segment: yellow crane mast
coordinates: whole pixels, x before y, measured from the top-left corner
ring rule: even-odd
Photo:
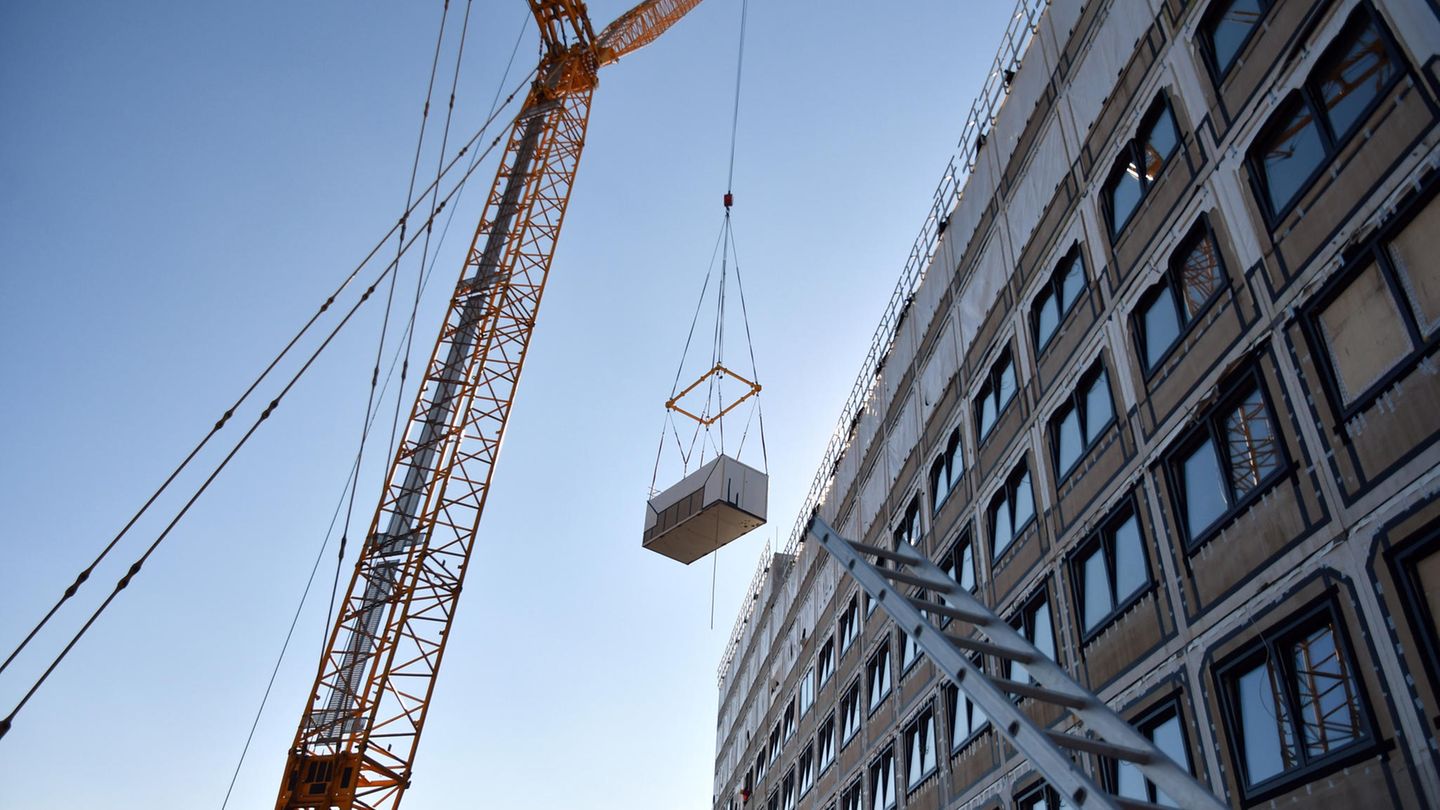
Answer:
[[[701,0],[647,0],[619,17],[596,37],[582,0],[528,0],[542,39],[543,53],[536,78],[510,131],[508,142],[409,419],[321,661],[289,755],[276,805],[277,810],[366,810],[397,807],[410,784],[414,758],[469,561],[581,153],[598,69],[653,41]]]

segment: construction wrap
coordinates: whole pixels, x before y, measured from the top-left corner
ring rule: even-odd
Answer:
[[[1135,49],[1136,43],[1152,22],[1149,14],[1117,13],[1107,10],[1095,38],[1079,68],[1071,73],[1072,79],[1065,94],[1070,103],[1077,131],[1087,133],[1099,114],[1106,99],[1110,96],[1120,72]],[[1072,77],[1083,77],[1083,81],[1074,81]]]
[[[922,424],[927,423],[944,394],[945,390],[959,368],[958,351],[955,341],[955,322],[947,317],[944,327],[938,336],[933,349],[923,366],[920,379],[921,419]]]

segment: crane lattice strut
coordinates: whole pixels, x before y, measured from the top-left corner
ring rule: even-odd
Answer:
[[[843,538],[818,516],[812,519],[808,535],[819,543],[957,687],[971,699],[1006,739],[1071,803],[1086,810],[1133,810],[1156,805],[1111,794],[1101,789],[1072,757],[1076,753],[1089,753],[1131,763],[1166,796],[1189,810],[1223,810],[1227,806],[1144,736],[974,596],[913,547],[903,544],[895,550],[872,547]],[[1040,728],[1014,700],[1025,697],[1065,708],[1096,737]],[[970,656],[977,653],[1021,664],[1033,681],[1015,681],[991,675]],[[981,632],[988,641],[963,633],[965,624]],[[900,583],[919,589],[910,597],[892,583]],[[940,628],[941,617],[950,620],[945,633]],[[935,602],[920,596],[921,592],[936,597]],[[875,557],[880,566],[871,563],[866,555]]]

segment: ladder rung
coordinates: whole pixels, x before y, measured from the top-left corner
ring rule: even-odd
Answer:
[[[908,600],[916,607],[931,614],[943,616],[956,620],[984,627],[996,620],[992,615],[968,611],[920,599],[912,598]]]
[[[947,634],[942,634],[952,643],[962,648],[978,653],[991,655],[1025,664],[1033,661],[1037,658],[1033,653],[1021,650],[1016,650],[978,639]]]
[[[998,678],[993,678],[994,683],[1000,688],[1012,694],[1036,699],[1041,701],[1074,709],[1082,709],[1090,705],[1090,698],[1063,693],[1033,684]]]
[[[887,579],[928,589],[938,589],[947,587],[946,583],[928,578],[914,575],[887,568],[875,568],[876,572]]]
[[[1045,735],[1057,745],[1074,750],[1086,752],[1113,759],[1122,760],[1139,764],[1148,764],[1152,758],[1147,751],[1116,745],[1099,740],[1055,731],[1047,731]]]
[[[891,550],[849,540],[851,547],[863,554],[867,554],[897,562],[908,564],[920,561],[918,557],[912,554],[907,554],[898,550]]]

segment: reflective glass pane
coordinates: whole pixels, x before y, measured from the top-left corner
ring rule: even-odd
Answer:
[[[997,414],[997,402],[992,391],[987,389],[982,395],[979,431],[982,437],[988,434],[994,424]]]
[[[1136,765],[1128,762],[1120,761],[1117,768],[1117,795],[1122,797],[1148,801],[1148,796],[1146,780]]]
[[[1207,234],[1189,248],[1178,268],[1183,293],[1182,302],[1187,321],[1195,316],[1199,311],[1224,284],[1224,280],[1217,245]]]
[[[1258,23],[1263,14],[1263,6],[1261,0],[1232,0],[1225,10],[1216,15],[1208,27],[1207,33],[1218,70],[1223,74],[1234,61],[1242,45]]]
[[[1081,433],[1079,415],[1077,410],[1072,407],[1066,414],[1057,426],[1057,462],[1059,471],[1063,474],[1071,468],[1080,458],[1084,443]]]
[[[1016,489],[1014,504],[1014,531],[1019,532],[1034,515],[1034,503],[1030,476],[1028,469],[1022,476]]]
[[[1153,182],[1159,175],[1167,159],[1175,150],[1179,143],[1179,133],[1172,114],[1168,107],[1163,107],[1150,129],[1140,135],[1145,161],[1145,174],[1148,182]]]
[[[1137,207],[1142,195],[1140,176],[1141,169],[1132,162],[1112,175],[1106,189],[1109,202],[1111,218],[1110,222],[1112,234],[1117,234]]]
[[[1277,691],[1269,668],[1262,664],[1239,676],[1236,683],[1239,707],[1246,776],[1249,784],[1255,784],[1282,772],[1295,764],[1295,753],[1288,721],[1283,715],[1283,703],[1277,700]]]
[[[1016,381],[1013,363],[1007,357],[999,373],[999,409],[1003,409],[1013,396],[1016,390]]]
[[[1318,128],[1308,108],[1298,103],[1283,124],[1273,131],[1261,145],[1260,154],[1272,211],[1278,212],[1285,208],[1298,193],[1313,173],[1325,161],[1325,151]]]
[[[962,548],[960,556],[960,577],[959,581],[960,585],[968,590],[972,590],[975,586],[975,570],[973,558],[973,551],[970,544],[966,543]]]
[[[1003,550],[1007,547],[1013,538],[1013,533],[1010,512],[1010,504],[1002,500],[993,512],[991,521],[992,539],[994,550],[994,556],[998,557]]]
[[[1058,327],[1060,319],[1060,308],[1059,303],[1052,293],[1047,289],[1037,300],[1036,304],[1037,322],[1037,344],[1042,347],[1047,343]]]
[[[1275,433],[1263,397],[1258,388],[1251,392],[1226,419],[1225,430],[1231,468],[1231,484],[1237,496],[1247,493],[1279,468],[1281,461],[1279,440]]]
[[[1292,654],[1292,662],[1297,681],[1300,726],[1306,753],[1309,757],[1318,757],[1356,741],[1361,735],[1361,722],[1356,685],[1337,646],[1332,627],[1326,626],[1317,629],[1295,645]]]
[[[1229,504],[1219,460],[1212,442],[1208,438],[1183,461],[1183,486],[1187,524],[1191,538],[1200,534],[1225,512]]]
[[[1110,580],[1104,555],[1102,549],[1098,546],[1082,561],[1084,626],[1087,631],[1094,629],[1106,618],[1114,607]]]
[[[1111,396],[1106,373],[1102,370],[1093,381],[1086,393],[1085,443],[1088,445],[1094,442],[1113,416]]]
[[[1149,582],[1142,545],[1142,538],[1137,519],[1133,514],[1115,530],[1112,541],[1115,555],[1115,595],[1117,601],[1122,602],[1143,588]]]
[[[1344,52],[1323,68],[1320,74],[1320,91],[1332,131],[1338,138],[1342,138],[1358,123],[1360,115],[1379,95],[1395,74],[1396,69],[1378,30],[1372,22],[1356,32]]]
[[[1154,727],[1149,735],[1156,746],[1187,772],[1190,768],[1190,761],[1178,715],[1172,715],[1167,719]],[[1171,806],[1179,806],[1157,789],[1155,803]]]
[[[1175,309],[1173,295],[1167,284],[1162,288],[1143,312],[1142,321],[1147,368],[1153,368],[1180,335],[1180,325]]]
[[[1050,659],[1055,660],[1056,654],[1048,600],[1039,604],[1034,615],[1034,635],[1032,642],[1036,648]]]
[[[1076,258],[1070,263],[1062,282],[1062,309],[1068,311],[1078,299],[1085,286],[1085,277],[1082,259]]]

